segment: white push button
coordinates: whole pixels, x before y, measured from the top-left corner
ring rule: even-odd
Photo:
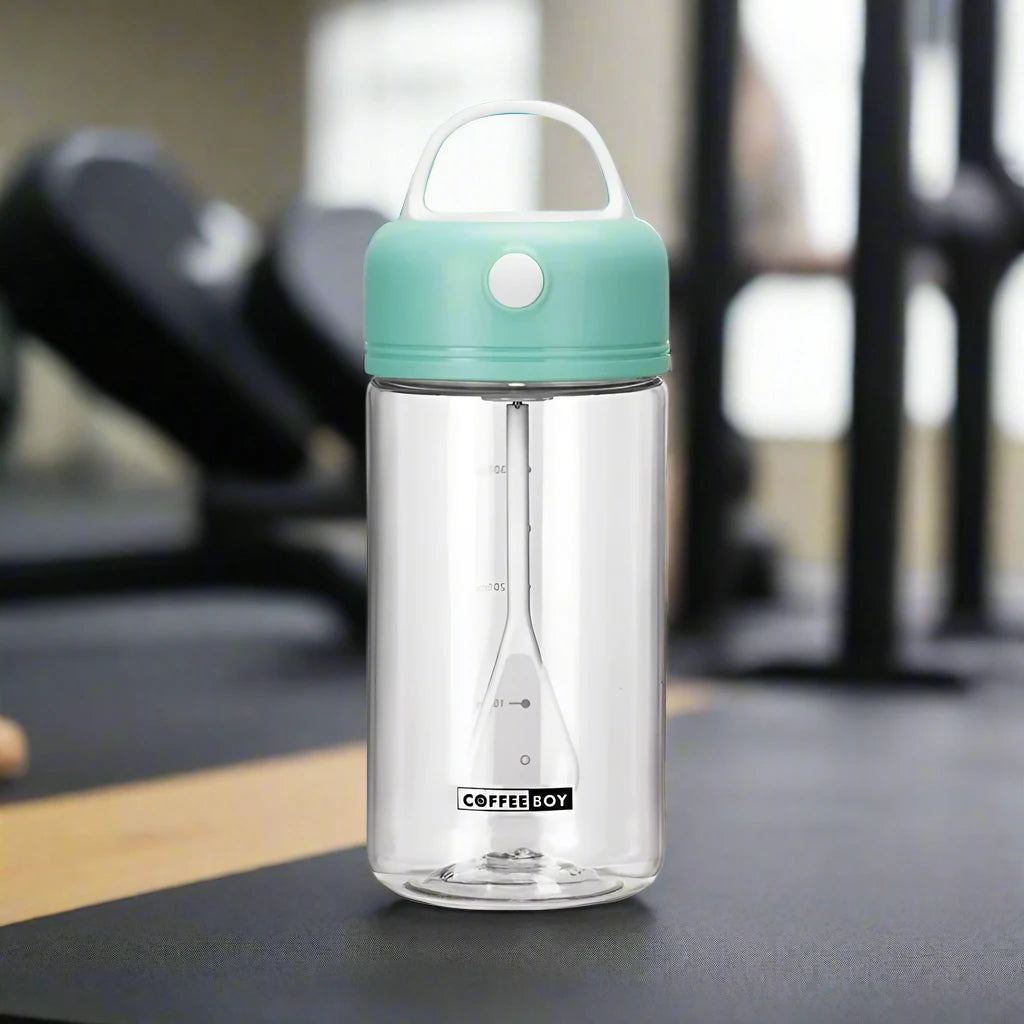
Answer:
[[[488,277],[488,287],[495,300],[506,307],[515,308],[523,308],[533,303],[541,294],[544,284],[544,277],[540,266],[531,256],[521,253],[509,253],[499,258],[491,267]]]

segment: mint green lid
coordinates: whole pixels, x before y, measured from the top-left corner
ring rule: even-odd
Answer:
[[[535,101],[484,104],[464,110],[440,127],[429,141],[412,180],[401,218],[380,228],[368,247],[365,276],[366,372],[375,376],[401,379],[510,382],[614,380],[653,376],[669,371],[667,254],[657,231],[634,216],[607,148],[590,122],[566,107]],[[545,115],[575,127],[589,142],[605,176],[608,206],[596,211],[542,211],[526,214],[452,214],[430,210],[424,202],[425,185],[440,147],[453,130],[487,115],[520,113]]]

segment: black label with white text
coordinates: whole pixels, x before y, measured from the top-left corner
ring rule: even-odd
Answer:
[[[571,787],[534,788],[530,789],[501,789],[467,788],[459,787],[457,791],[458,806],[460,810],[473,811],[496,812],[504,811],[523,812],[573,810],[573,791]]]

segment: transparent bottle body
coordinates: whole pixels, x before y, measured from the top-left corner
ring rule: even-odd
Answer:
[[[624,898],[652,883],[661,864],[663,838],[664,716],[664,520],[666,389],[659,377],[642,381],[587,385],[447,385],[374,380],[369,389],[369,566],[370,574],[368,855],[376,878],[403,896],[437,904],[494,909],[552,908]]]

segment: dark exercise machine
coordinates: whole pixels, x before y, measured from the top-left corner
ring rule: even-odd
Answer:
[[[369,379],[364,371],[363,260],[371,237],[386,219],[372,210],[324,208],[300,201],[287,208],[269,231],[265,246],[249,275],[241,301],[242,315],[263,352],[292,380],[301,386],[319,421],[329,425],[350,442],[360,461],[364,459],[366,439],[365,393]]]
[[[959,127],[960,191],[975,201],[948,204],[952,209],[933,211],[932,220],[938,220],[938,243],[946,250],[950,273],[950,297],[957,315],[957,404],[953,423],[950,467],[953,483],[949,522],[949,594],[945,628],[952,634],[987,633],[992,627],[988,537],[990,521],[990,392],[992,372],[991,310],[996,290],[1007,269],[1024,249],[1024,190],[1009,177],[994,144],[997,0],[961,0],[959,70],[961,89]]]
[[[693,167],[692,199],[689,203],[692,243],[685,278],[679,267],[671,276],[673,307],[681,307],[685,338],[686,417],[684,439],[686,458],[686,519],[684,529],[679,623],[691,633],[713,628],[725,605],[729,504],[725,484],[727,426],[722,408],[725,316],[738,284],[735,273],[732,164],[733,81],[738,17],[737,0],[704,0],[699,4],[695,110],[691,136],[696,157]]]
[[[3,448],[14,422],[17,410],[19,378],[18,373],[17,343],[12,324],[4,308],[0,304],[0,466],[3,460]]]
[[[995,0],[960,3],[960,172],[949,196],[929,204],[912,196],[908,172],[909,88],[907,8],[903,0],[867,0],[861,106],[858,237],[852,267],[855,319],[852,420],[846,443],[846,482],[841,641],[837,657],[826,663],[743,666],[743,675],[901,686],[958,687],[963,681],[953,673],[907,663],[902,650],[897,595],[897,546],[903,407],[904,322],[908,256],[924,247],[943,257],[958,325],[956,418],[953,425],[949,626],[958,630],[984,630],[988,623],[987,529],[992,297],[1005,270],[1024,249],[1024,197],[1000,164],[994,148]],[[699,7],[695,168],[690,204],[693,243],[688,263],[675,267],[673,297],[680,301],[687,332],[687,405],[688,495],[679,628],[702,635],[714,632],[724,612],[723,580],[728,516],[722,477],[725,426],[722,404],[724,315],[738,288],[762,269],[744,264],[734,253],[731,217],[731,123],[738,8],[736,0],[700,0]],[[822,268],[794,267],[795,272],[821,273]]]
[[[202,218],[203,205],[150,139],[132,132],[83,130],[33,151],[21,165],[0,198],[0,291],[19,329],[51,345],[93,384],[154,424],[192,456],[200,470],[192,534],[178,544],[152,550],[108,552],[84,556],[13,560],[0,563],[0,601],[216,587],[258,588],[309,592],[331,599],[343,613],[353,635],[363,637],[366,627],[365,567],[298,536],[297,524],[316,519],[365,519],[365,491],[361,469],[342,479],[318,477],[308,469],[307,444],[319,417],[308,395],[320,395],[297,367],[278,365],[240,311],[258,287],[245,279],[246,267],[229,268],[214,279],[193,269],[216,264],[217,239],[209,237]],[[341,245],[359,247],[339,268],[358,277],[343,288],[359,292],[367,224],[360,211],[360,232],[342,234]],[[356,406],[362,422],[362,394],[338,394],[338,402]],[[291,335],[286,344],[300,347],[303,338]]]

